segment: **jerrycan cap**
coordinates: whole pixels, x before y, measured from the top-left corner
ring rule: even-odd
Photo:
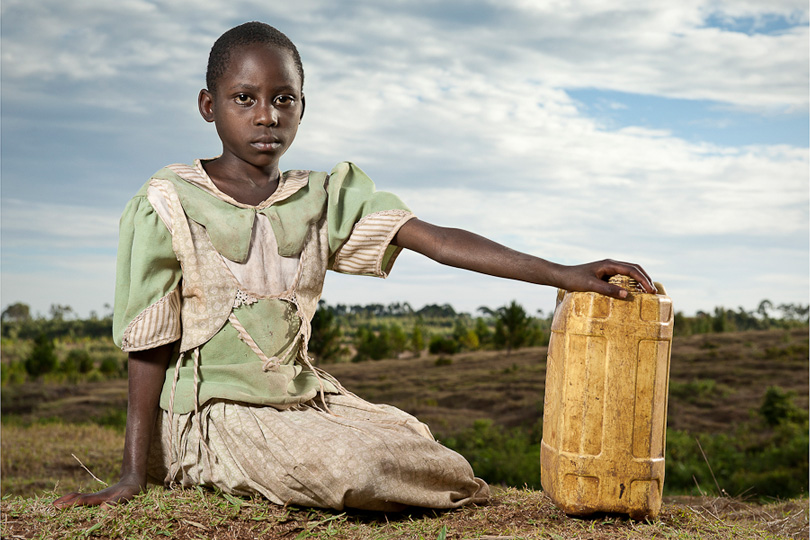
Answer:
[[[644,293],[644,291],[640,284],[634,279],[625,275],[617,274],[610,277],[608,280],[609,284],[618,285],[631,293]],[[558,289],[557,294],[556,305],[559,306],[562,302],[565,296],[569,291],[562,289]],[[657,295],[667,295],[666,291],[663,285],[658,282],[653,282],[653,283],[657,290]]]
[[[618,274],[610,277],[608,281],[611,284],[619,286],[631,293],[644,293],[643,289],[639,283],[634,279],[630,277],[625,275]]]
[[[644,291],[640,284],[634,279],[625,275],[618,274],[609,278],[608,283],[619,286],[631,293],[644,293]],[[655,286],[659,295],[665,295],[666,292],[662,284],[654,281],[654,286]]]

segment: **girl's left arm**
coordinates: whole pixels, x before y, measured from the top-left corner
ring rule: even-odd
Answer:
[[[592,291],[616,298],[626,298],[627,291],[606,281],[608,277],[618,274],[628,275],[638,281],[646,292],[653,293],[657,291],[646,271],[640,265],[607,259],[581,265],[565,266],[517,251],[465,230],[437,226],[414,218],[403,225],[394,238],[392,244],[418,252],[440,263],[485,274],[555,287],[571,291]]]

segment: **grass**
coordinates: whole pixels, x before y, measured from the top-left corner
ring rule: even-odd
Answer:
[[[3,425],[2,440],[2,480],[0,484],[4,495],[10,493],[28,495],[54,489],[57,484],[64,492],[87,489],[99,490],[100,486],[82,468],[80,461],[102,480],[108,483],[115,483],[119,474],[124,437],[119,430],[91,424],[83,425],[63,424],[59,422],[43,422],[31,426]]]
[[[151,539],[161,537],[184,540],[194,538],[239,540],[260,538],[267,539],[493,539],[705,539],[710,540],[808,538],[808,504],[806,499],[763,506],[753,505],[734,499],[695,499],[666,503],[659,518],[649,522],[637,522],[619,516],[601,515],[584,519],[567,517],[541,492],[510,488],[496,491],[490,504],[447,511],[419,510],[397,514],[387,514],[309,509],[277,506],[259,498],[240,498],[199,488],[170,490],[154,486],[129,503],[105,508],[74,508],[59,512],[52,507],[53,493],[34,498],[3,497],[2,504],[2,538],[74,539],[103,538]]]

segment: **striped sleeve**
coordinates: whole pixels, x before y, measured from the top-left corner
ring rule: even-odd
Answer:
[[[179,288],[177,288],[144,310],[128,325],[123,334],[121,348],[125,351],[136,351],[150,349],[176,341],[181,338],[180,311],[181,305]]]
[[[375,185],[367,175],[354,164],[346,162],[337,165],[329,175],[327,186],[327,219],[330,254],[330,269],[343,273],[387,277],[401,248],[390,244],[400,227],[414,216],[408,208],[396,195],[382,191],[376,191]]]
[[[113,340],[124,351],[146,350],[175,341],[181,337],[180,319],[181,298],[180,294],[181,268],[172,247],[172,238],[168,229],[145,195],[146,187],[141,193],[130,201],[121,218],[117,259],[115,301],[113,323]]]
[[[389,210],[373,213],[363,218],[355,225],[349,238],[334,256],[331,268],[336,271],[343,273],[387,277],[401,248],[391,245],[392,239],[403,224],[415,216],[406,210]]]

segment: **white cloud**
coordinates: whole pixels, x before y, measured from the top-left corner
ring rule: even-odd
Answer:
[[[212,129],[196,116],[195,103],[212,40],[231,25],[256,18],[276,24],[299,44],[307,73],[307,112],[298,140],[282,165],[326,169],[343,158],[357,161],[382,187],[399,193],[425,220],[470,228],[521,249],[570,263],[608,256],[640,260],[695,297],[726,279],[710,269],[689,284],[680,268],[683,260],[698,274],[698,255],[678,256],[659,246],[691,241],[703,256],[735,260],[741,267],[753,253],[744,246],[768,238],[780,246],[797,240],[804,243],[775,253],[757,272],[791,276],[794,290],[807,290],[806,266],[795,253],[807,254],[808,150],[798,145],[724,146],[679,138],[665,126],[605,127],[565,92],[572,88],[592,88],[716,102],[755,113],[791,114],[808,109],[808,48],[807,5],[792,1],[601,2],[472,1],[461,4],[349,2],[299,1],[295,9],[260,1],[121,1],[7,0],[2,7],[4,154],[3,243],[6,250],[56,239],[64,246],[113,246],[119,210],[146,174],[166,163],[211,154],[219,147]],[[706,25],[709,16],[718,20],[783,18],[797,26],[777,33],[749,35]],[[441,282],[441,271],[405,265],[431,282]],[[102,282],[101,264],[82,267]],[[468,282],[452,275],[456,295]],[[429,285],[426,297],[444,287]],[[386,295],[404,295],[396,285]],[[20,288],[32,280],[17,276]]]
[[[80,206],[39,202],[4,198],[2,210],[3,244],[4,249],[30,246],[30,242],[71,242],[75,247],[116,248],[119,216],[117,211],[106,210],[91,206]],[[20,243],[16,234],[24,234],[24,243]]]

